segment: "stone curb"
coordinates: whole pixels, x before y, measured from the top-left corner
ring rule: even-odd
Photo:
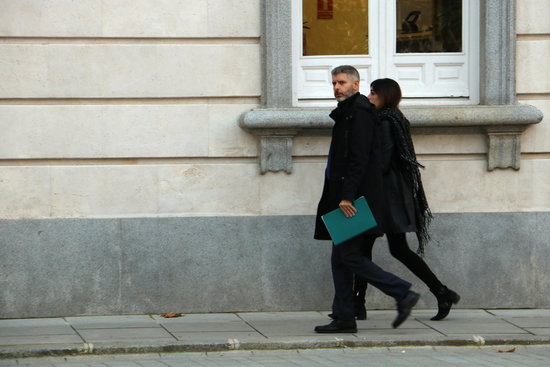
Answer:
[[[195,352],[204,353],[211,352],[265,350],[325,349],[349,348],[412,347],[430,346],[467,347],[515,345],[550,345],[550,338],[540,338],[534,337],[520,338],[502,338],[486,339],[482,342],[476,342],[472,339],[418,340],[363,340],[353,341],[347,340],[296,342],[292,341],[262,342],[244,342],[236,344],[226,343],[194,343],[182,342],[153,344],[149,343],[107,343],[93,344],[89,343],[75,344],[60,344],[40,346],[36,345],[10,346],[0,347],[0,360],[45,357],[84,356],[122,354],[178,353]]]

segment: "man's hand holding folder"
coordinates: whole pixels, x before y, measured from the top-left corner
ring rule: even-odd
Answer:
[[[339,205],[339,209],[336,209],[322,216],[322,218],[334,244],[337,245],[373,228],[377,226],[376,221],[364,197],[360,197],[352,203],[347,200],[342,200]]]
[[[350,217],[354,216],[357,211],[358,210],[354,207],[352,202],[348,200],[342,200],[339,205],[340,209],[346,217]]]

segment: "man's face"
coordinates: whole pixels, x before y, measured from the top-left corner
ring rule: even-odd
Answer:
[[[332,76],[332,83],[333,87],[334,95],[337,101],[340,102],[353,95],[358,92],[359,88],[359,80],[353,80],[348,74],[340,73]]]

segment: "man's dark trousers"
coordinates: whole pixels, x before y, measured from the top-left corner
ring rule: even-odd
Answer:
[[[391,273],[385,271],[362,254],[362,246],[371,245],[376,239],[376,235],[367,235],[363,234],[353,238],[339,245],[333,245],[331,261],[334,286],[335,288],[335,296],[333,304],[333,314],[340,320],[355,320],[353,300],[353,275],[354,273],[363,278],[387,295],[392,297],[398,301],[402,299],[406,296],[411,285],[409,282],[405,281]]]

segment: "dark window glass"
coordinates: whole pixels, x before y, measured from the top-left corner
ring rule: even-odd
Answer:
[[[462,52],[462,0],[397,0],[397,23],[396,21],[397,30],[396,51],[399,53],[422,53],[445,52]]]

